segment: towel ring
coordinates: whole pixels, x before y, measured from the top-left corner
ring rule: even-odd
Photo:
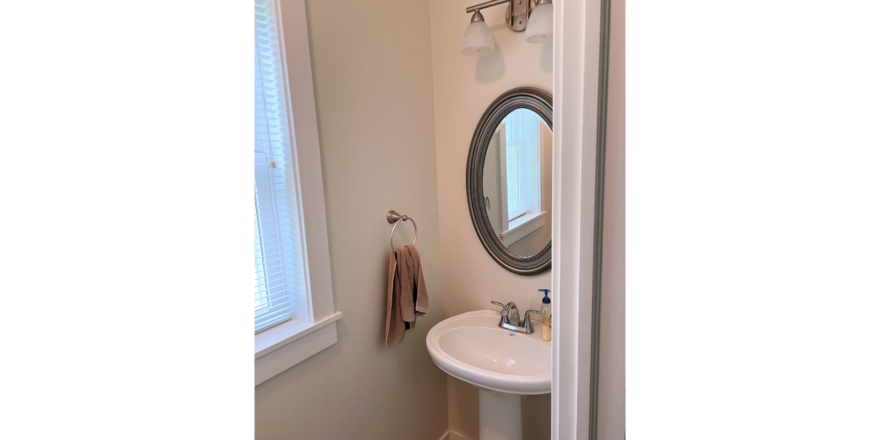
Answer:
[[[403,215],[398,214],[395,210],[390,210],[387,214],[386,218],[389,223],[395,223],[391,231],[391,235],[390,244],[392,252],[394,251],[393,241],[393,237],[394,231],[398,225],[402,221],[411,221],[414,226],[414,239],[412,243],[414,245],[416,244],[418,231],[416,223],[413,218]]]

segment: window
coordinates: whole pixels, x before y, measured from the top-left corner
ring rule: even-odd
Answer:
[[[255,137],[254,149],[255,169],[254,199],[255,203],[255,329],[258,332],[292,319],[296,316],[298,298],[304,295],[304,268],[298,215],[294,210],[297,205],[295,198],[296,191],[291,156],[290,128],[288,122],[278,28],[273,0],[257,0],[255,7]]]
[[[517,109],[504,118],[503,122],[505,127],[506,145],[507,190],[508,222],[530,212],[539,212],[541,208],[540,193],[540,151],[538,117],[534,112],[524,109]]]
[[[334,311],[322,172],[304,0],[255,0],[255,55],[254,232],[254,274],[255,386],[337,342],[336,322],[343,314]]]
[[[549,142],[548,134],[549,130],[541,117],[529,109],[516,109],[506,116],[498,126],[498,137],[499,186],[497,196],[501,202],[497,220],[499,237],[504,245],[509,247],[544,226],[546,213],[542,201],[542,195],[549,187],[549,183],[542,180],[542,156],[549,150],[541,145]]]

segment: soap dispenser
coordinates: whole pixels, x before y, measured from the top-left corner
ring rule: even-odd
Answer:
[[[552,313],[551,302],[548,296],[549,292],[549,289],[539,289],[539,291],[544,292],[545,296],[542,300],[541,314],[542,316],[542,340],[547,341],[551,341]]]

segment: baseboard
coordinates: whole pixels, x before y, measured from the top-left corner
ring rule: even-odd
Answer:
[[[444,434],[439,440],[472,440],[464,436],[453,431],[450,430],[445,433]]]

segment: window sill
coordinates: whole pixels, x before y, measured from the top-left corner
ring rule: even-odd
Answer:
[[[336,323],[342,316],[342,312],[337,312],[328,317],[311,324],[298,320],[279,325],[275,327],[255,335],[255,386],[261,383],[334,344],[337,340]]]
[[[539,213],[527,213],[509,222],[509,230],[500,233],[501,242],[507,246],[523,238],[532,232],[543,226],[545,222],[546,210]]]

